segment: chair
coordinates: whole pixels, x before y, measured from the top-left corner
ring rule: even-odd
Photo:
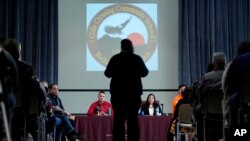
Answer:
[[[206,98],[206,102],[204,106],[205,110],[205,115],[203,121],[203,133],[204,141],[210,141],[218,140],[223,138],[223,121],[222,108],[222,104],[223,92],[220,90],[216,91],[213,91],[207,94]]]
[[[188,141],[191,134],[192,136],[196,135],[196,131],[197,131],[196,127],[196,123],[194,123],[192,122],[193,110],[192,106],[189,104],[181,104],[178,110],[178,117],[177,128],[176,133],[177,131],[176,138],[177,136],[177,141],[181,141],[181,135],[185,135],[185,141]],[[186,130],[186,131],[183,130],[187,129]]]
[[[47,141],[48,140],[53,136],[53,141],[58,141],[63,139],[60,139],[64,137],[61,136],[61,132],[60,134],[61,130],[60,132],[57,131],[58,125],[59,127],[62,123],[62,120],[60,118],[56,117],[55,118],[55,126],[54,124],[53,132],[51,133],[48,133],[47,137]],[[52,136],[51,135],[52,133]]]
[[[143,100],[141,103],[141,106],[145,104],[147,102]],[[160,101],[158,100],[155,101],[157,102],[155,103],[160,104]]]

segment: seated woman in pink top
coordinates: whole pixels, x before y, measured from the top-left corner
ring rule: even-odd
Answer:
[[[109,102],[105,101],[105,92],[103,91],[99,91],[98,96],[98,100],[95,102],[91,104],[87,113],[88,116],[113,116],[113,111],[112,106]]]

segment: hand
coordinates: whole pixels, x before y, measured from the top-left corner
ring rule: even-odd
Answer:
[[[64,111],[58,106],[54,106],[55,109],[60,111]]]
[[[107,116],[107,114],[105,112],[101,111],[100,114],[102,116]]]
[[[69,117],[72,115],[68,112],[66,111],[65,111],[64,110],[64,114]]]

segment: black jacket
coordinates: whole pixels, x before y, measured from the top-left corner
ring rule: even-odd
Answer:
[[[106,77],[111,78],[110,88],[110,92],[111,94],[124,92],[123,93],[131,94],[129,93],[141,95],[142,93],[142,88],[141,77],[143,77],[147,76],[148,72],[148,70],[143,61],[141,57],[131,52],[122,52],[118,54],[114,56],[113,56],[108,64],[106,69],[104,73]]]
[[[143,106],[142,104],[141,111],[145,112],[144,113],[144,115],[149,115],[149,105],[146,104],[146,102]],[[157,109],[156,111],[157,107],[159,112],[160,113],[162,114],[162,110],[159,104],[158,103],[154,103],[153,106],[154,110],[154,114],[152,115],[156,115],[156,114]]]

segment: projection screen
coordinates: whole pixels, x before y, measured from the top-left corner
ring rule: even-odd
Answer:
[[[142,57],[150,71],[148,76],[142,80],[144,89],[176,89],[178,82],[178,5],[176,0],[130,0],[124,1],[120,0],[76,0],[72,1],[66,0],[59,0],[59,49],[59,71],[58,82],[60,89],[108,89],[110,80],[103,75],[104,71],[109,60],[113,55],[120,52],[120,41],[125,38],[131,39],[134,45],[135,53]]]

